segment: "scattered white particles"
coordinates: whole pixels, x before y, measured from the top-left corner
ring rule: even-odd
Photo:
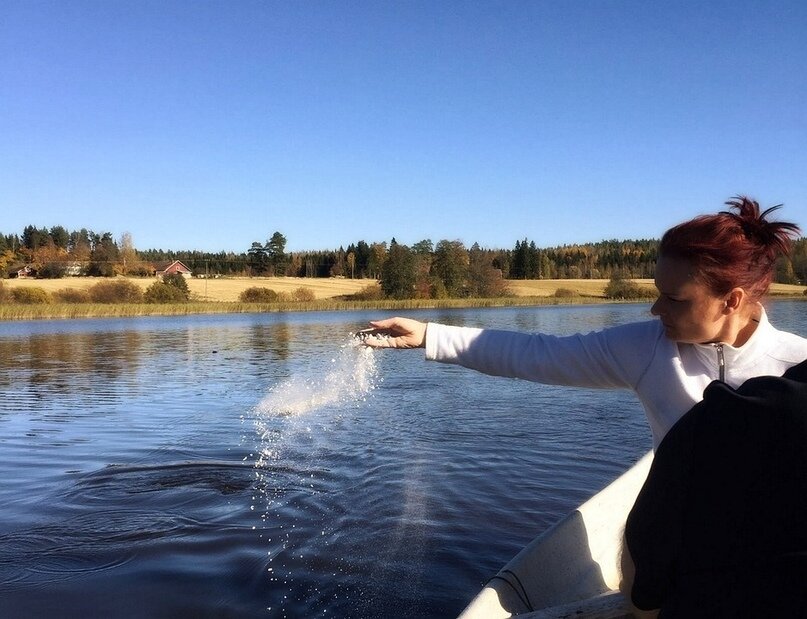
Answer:
[[[361,401],[375,388],[378,377],[378,371],[374,354],[371,349],[363,345],[359,339],[351,337],[350,342],[342,347],[324,375],[308,376],[294,376],[273,387],[269,393],[258,405],[256,409],[258,416],[297,416],[332,405],[340,405]]]
[[[324,368],[314,363],[310,371],[295,375],[275,385],[253,410],[255,428],[259,442],[255,465],[259,470],[280,457],[277,440],[280,436],[277,424],[278,418],[299,417],[329,407],[340,407],[364,401],[375,388],[380,379],[374,350],[364,345],[362,339],[350,333],[348,341],[340,347],[337,353]],[[305,425],[306,432],[311,432],[311,426]]]

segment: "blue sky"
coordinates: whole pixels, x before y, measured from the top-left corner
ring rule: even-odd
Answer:
[[[492,248],[509,247],[525,236],[542,246],[617,238],[652,238],[684,218],[719,209],[728,197],[743,192],[768,205],[785,202],[780,216],[807,227],[807,8],[803,1],[467,1],[229,1],[2,0],[0,20],[0,233],[20,233],[27,224],[132,234],[136,248],[243,251],[279,230],[287,237],[289,250],[333,249],[358,241],[456,239]]]

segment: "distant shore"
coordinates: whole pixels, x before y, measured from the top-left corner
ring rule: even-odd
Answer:
[[[79,318],[238,313],[307,311],[342,311],[376,309],[387,311],[399,309],[426,309],[452,307],[491,307],[603,303],[618,302],[603,295],[608,280],[575,279],[559,280],[506,280],[511,296],[496,298],[472,299],[426,299],[351,301],[350,296],[377,282],[369,279],[272,277],[268,278],[217,278],[188,280],[191,299],[189,303],[151,304],[52,303],[28,305],[0,303],[0,320],[62,319]],[[41,288],[50,293],[67,288],[85,290],[105,278],[72,277],[60,279],[14,279],[1,281],[7,291],[19,287]],[[238,300],[241,291],[252,287],[263,287],[286,293],[302,288],[313,290],[314,301],[283,301],[272,303],[243,303]],[[804,286],[773,284],[771,291],[772,298],[799,298],[807,300]],[[145,289],[154,282],[155,278],[125,278]],[[653,280],[633,280],[649,289],[653,287]]]

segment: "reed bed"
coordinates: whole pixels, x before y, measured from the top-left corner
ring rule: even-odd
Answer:
[[[331,311],[376,310],[386,311],[410,309],[469,308],[560,305],[614,302],[603,298],[589,297],[557,298],[556,297],[511,297],[501,298],[425,300],[421,299],[399,300],[376,300],[360,301],[330,298],[306,302],[243,303],[237,302],[196,302],[169,304],[108,304],[90,303],[0,304],[0,320],[27,320],[166,316],[200,314],[292,312],[309,311]]]
[[[226,300],[201,301],[197,299],[186,303],[147,304],[143,303],[69,303],[58,302],[29,304],[0,302],[0,320],[24,320],[162,316],[202,314],[372,310],[389,311],[413,309],[476,308],[519,306],[574,305],[600,303],[643,302],[652,301],[652,297],[627,301],[619,301],[604,298],[602,294],[606,280],[510,280],[511,289],[516,295],[501,298],[376,300],[357,301],[343,296],[332,296],[311,301],[280,301],[268,303],[248,303]],[[805,287],[774,284],[770,292],[771,296],[807,300]],[[559,287],[569,294],[554,296]],[[25,285],[36,285],[44,280],[35,280]]]

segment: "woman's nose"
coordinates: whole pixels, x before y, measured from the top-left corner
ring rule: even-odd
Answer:
[[[660,308],[661,302],[660,304],[661,299],[659,297],[653,304],[650,309],[650,313],[655,316],[659,316],[662,314],[661,307]]]

